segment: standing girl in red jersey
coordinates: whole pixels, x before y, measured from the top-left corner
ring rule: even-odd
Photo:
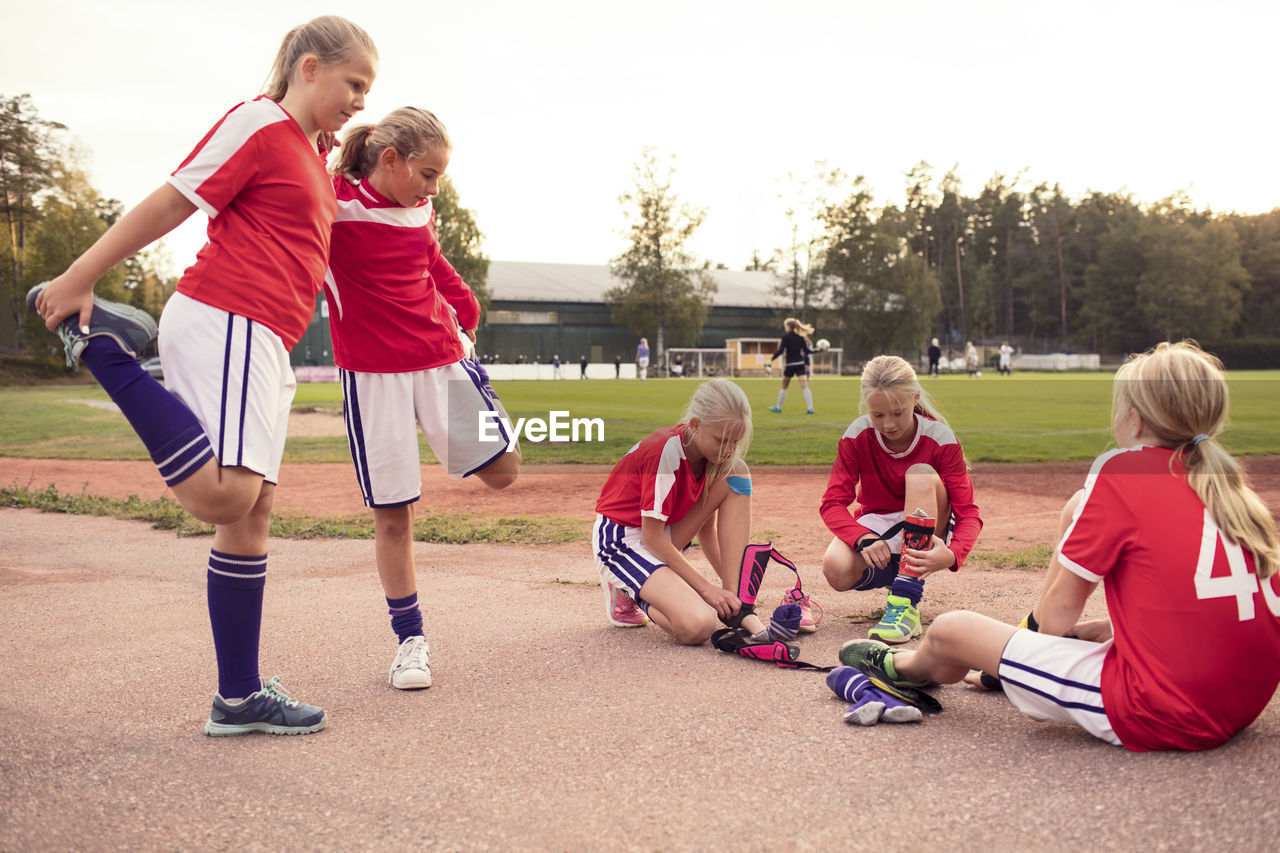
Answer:
[[[937,617],[918,651],[894,650],[861,639],[841,650],[841,659],[901,682],[957,682],[972,668],[998,673],[1006,696],[1029,717],[1077,724],[1101,740],[1136,751],[1217,747],[1250,724],[1266,707],[1280,682],[1280,544],[1272,514],[1246,483],[1239,465],[1216,441],[1228,418],[1228,389],[1219,360],[1188,341],[1162,344],[1128,362],[1117,372],[1113,389],[1113,429],[1119,447],[1094,461],[1083,489],[1069,499],[1062,516],[1062,534],[1040,598],[1023,629],[972,612],[954,611]],[[1110,620],[1079,623],[1084,604],[1102,582]]]
[[[739,588],[740,559],[749,543],[751,516],[751,479],[744,460],[752,434],[750,403],[738,385],[725,380],[709,380],[698,387],[681,422],[658,430],[637,444],[617,463],[600,493],[593,535],[593,547],[611,622],[621,628],[645,625],[649,617],[680,643],[694,645],[708,641],[719,620],[734,623],[742,604],[733,591]],[[709,582],[686,558],[684,551],[696,536],[720,583]],[[743,616],[740,625],[754,634],[765,629],[755,613]]]
[[[482,367],[464,356],[480,318],[480,304],[440,250],[431,202],[450,160],[451,144],[445,128],[430,111],[402,107],[375,124],[353,127],[345,136],[333,179],[339,209],[334,225],[327,291],[336,365],[340,367],[349,444],[364,502],[374,510],[376,563],[399,646],[388,679],[399,690],[430,687],[429,648],[418,601],[413,550],[414,505],[421,495],[418,426],[451,477],[474,475],[491,488],[506,488],[517,476],[521,455],[501,420],[506,417]]]
[[[174,494],[191,514],[216,526],[207,572],[209,609],[218,664],[218,690],[205,731],[211,735],[310,733],[326,725],[322,709],[289,699],[276,678],[264,683],[257,668],[270,513],[295,385],[288,354],[309,323],[324,276],[335,204],[318,139],[338,131],[360,109],[376,74],[377,52],[367,33],[347,20],[328,15],[291,30],[280,46],[266,94],[236,106],[217,123],[165,183],[124,216],[58,278],[32,288],[27,302],[66,343],[69,365],[82,361],[130,421]],[[208,239],[166,306],[158,332],[167,388],[159,384],[136,362],[136,354],[156,336],[156,325],[145,313],[94,297],[93,286],[110,268],[174,229],[199,208],[209,215]]]
[[[885,613],[868,635],[896,645],[922,633],[918,611],[926,575],[944,569],[958,570],[974,544],[982,526],[964,453],[954,432],[933,406],[908,362],[895,356],[880,356],[867,363],[861,378],[861,414],[842,435],[820,511],[825,523],[835,536],[824,554],[822,571],[834,590],[889,588]],[[900,523],[917,510],[936,521],[930,546],[922,550],[903,546]]]

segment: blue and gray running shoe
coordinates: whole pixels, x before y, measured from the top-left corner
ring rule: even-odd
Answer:
[[[96,337],[107,337],[113,340],[130,356],[137,358],[144,348],[158,336],[158,324],[147,312],[135,307],[110,301],[94,296],[94,304],[88,334],[77,327],[78,317],[74,315],[68,317],[59,324],[56,331],[66,350],[66,361],[68,368],[75,367],[89,339]],[[26,297],[26,304],[31,313],[37,313],[35,305],[38,295],[49,283],[43,282],[31,288]]]
[[[278,676],[264,683],[261,690],[251,695],[237,706],[229,706],[220,695],[215,695],[209,719],[205,726],[205,734],[212,736],[232,736],[259,732],[288,735],[313,733],[323,728],[327,721],[326,713],[320,708],[291,699],[280,683]]]

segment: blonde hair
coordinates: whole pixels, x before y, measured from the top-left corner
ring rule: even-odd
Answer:
[[[935,407],[927,393],[919,383],[917,375],[908,361],[896,356],[883,355],[874,358],[865,365],[861,378],[860,411],[866,412],[869,399],[878,392],[899,400],[904,400],[914,395],[916,399],[914,411],[934,420],[948,425],[946,420]]]
[[[719,463],[708,460],[707,481],[711,482],[722,476],[727,476],[737,461],[745,459],[752,439],[753,427],[749,400],[740,387],[728,380],[714,379],[705,382],[696,389],[680,422],[687,425],[694,417],[703,425],[741,431],[732,458]]]
[[[1229,410],[1229,393],[1220,359],[1201,350],[1194,340],[1186,340],[1176,343],[1163,342],[1147,352],[1135,356],[1117,371],[1113,388],[1113,422],[1132,411],[1141,418],[1146,431],[1164,446],[1172,447],[1187,473],[1187,485],[1195,492],[1226,539],[1252,551],[1258,576],[1266,580],[1280,567],[1280,549],[1275,522],[1265,504],[1247,485],[1238,462],[1215,440],[1226,424]]]
[[[392,112],[375,124],[356,125],[348,130],[339,149],[339,158],[330,170],[335,174],[342,174],[358,179],[366,178],[376,169],[382,152],[391,147],[401,159],[406,160],[422,156],[428,151],[440,148],[451,149],[451,140],[444,126],[432,112],[414,107],[403,107]]]
[[[804,323],[798,319],[793,317],[788,317],[784,322],[784,328],[788,331],[794,331],[805,337],[811,336],[816,329],[812,326]]]
[[[353,61],[365,55],[375,59],[378,55],[374,43],[365,30],[342,17],[330,15],[318,17],[289,31],[284,38],[274,62],[263,94],[277,103],[285,97],[295,67],[302,57],[309,54],[315,55],[324,66]]]

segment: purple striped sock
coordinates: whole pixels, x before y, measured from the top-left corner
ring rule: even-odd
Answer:
[[[89,339],[80,359],[125,416],[143,443],[167,484],[172,486],[183,481],[213,457],[213,451],[205,431],[190,409],[146,372],[137,361],[107,337]]]
[[[894,580],[891,587],[890,594],[910,600],[912,606],[918,606],[923,594],[924,581],[923,577],[914,577],[900,572]]]
[[[387,598],[388,612],[391,616],[391,626],[401,642],[413,636],[423,635],[423,621],[418,602],[418,596],[415,592],[402,598]]]
[[[258,656],[267,556],[239,556],[211,550],[207,575],[208,605],[218,668],[219,692],[224,698],[243,698],[261,689]]]

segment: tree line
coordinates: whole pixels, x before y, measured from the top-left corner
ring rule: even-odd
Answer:
[[[1280,208],[1260,215],[1220,214],[1198,208],[1185,193],[1147,204],[1122,191],[1069,196],[1059,186],[996,173],[977,194],[965,193],[954,169],[939,176],[927,162],[907,171],[903,202],[879,204],[865,180],[818,163],[811,176],[788,175],[783,182],[789,244],[763,256],[758,250],[746,268],[774,272],[782,312],[805,318],[852,358],[889,352],[916,354],[932,336],[955,350],[967,341],[1014,341],[1030,352],[1077,351],[1116,353],[1140,351],[1158,341],[1194,337],[1207,342],[1280,337]],[[611,295],[617,320],[633,326],[636,302],[667,305],[700,298],[699,273],[707,265],[681,262],[684,241],[705,215],[674,217],[681,209],[668,180],[652,180],[653,151],[647,149],[636,172],[636,187],[621,199],[630,209],[632,249],[614,262],[622,283]],[[663,239],[682,249],[660,258]],[[652,315],[636,328],[656,328]],[[630,300],[627,311],[618,310],[624,295]],[[684,309],[683,319],[699,315]]]
[[[92,186],[80,154],[67,143],[65,124],[41,118],[29,95],[0,96],[0,211],[4,225],[0,240],[0,352],[20,352],[60,360],[61,345],[44,330],[42,322],[27,311],[24,299],[29,288],[61,273],[124,213],[123,203],[105,197]],[[489,261],[480,248],[484,237],[472,212],[461,206],[456,186],[443,178],[434,201],[439,239],[443,252],[487,308],[490,297],[487,285]],[[160,241],[112,269],[95,286],[96,295],[139,307],[158,317],[177,284],[172,260]],[[157,164],[157,183],[163,179],[164,164]],[[193,259],[181,259],[184,267]]]

